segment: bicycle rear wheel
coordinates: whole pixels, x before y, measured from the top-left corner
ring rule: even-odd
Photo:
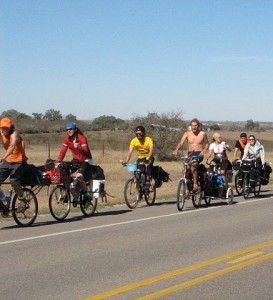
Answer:
[[[83,214],[88,217],[92,216],[95,212],[97,207],[98,199],[99,198],[92,197],[89,193],[89,199],[85,201],[83,199],[83,194],[81,194],[80,197],[80,208]]]
[[[233,193],[233,189],[230,187],[229,186],[226,192],[226,198],[227,204],[232,204],[233,202],[234,197]]]
[[[186,183],[184,179],[180,179],[178,186],[177,195],[177,207],[179,211],[182,211],[184,207],[187,196],[188,197],[186,189]]]
[[[140,202],[141,196],[139,190],[139,185],[136,181],[134,177],[126,181],[124,188],[124,196],[126,205],[131,209],[133,209],[137,207],[139,200]]]
[[[17,194],[14,195],[12,202],[12,215],[15,221],[18,225],[23,227],[30,226],[33,224],[37,217],[38,213],[38,202],[35,194],[31,189],[24,187],[23,189],[23,193],[24,199],[20,201]]]
[[[147,190],[145,190],[145,196],[144,194],[145,202],[148,203],[146,204],[150,206],[154,205],[156,197],[156,189],[155,184],[151,184],[148,188],[147,186]]]
[[[68,191],[66,187],[62,185],[56,185],[52,190],[49,197],[49,209],[51,214],[56,220],[61,221],[65,219],[69,213],[71,207],[70,196]]]

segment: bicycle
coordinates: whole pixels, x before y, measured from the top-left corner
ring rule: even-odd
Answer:
[[[183,165],[182,177],[180,178],[178,186],[177,195],[177,207],[179,211],[182,211],[184,207],[185,203],[187,199],[191,199],[193,206],[196,208],[200,207],[202,199],[202,191],[200,185],[200,178],[198,173],[199,178],[198,183],[198,187],[197,191],[193,191],[193,180],[191,170],[191,165],[192,163],[191,158],[187,158],[179,154],[177,155],[181,158]]]
[[[36,195],[32,189],[26,187],[22,187],[24,199],[20,200],[12,187],[9,189],[11,200],[11,207],[8,211],[8,212],[11,212],[14,220],[19,226],[24,227],[31,226],[35,221],[37,217],[38,213],[38,203]],[[0,207],[0,211],[2,214],[7,212],[7,210],[5,208],[3,203]],[[10,186],[10,182],[3,182],[1,185],[9,184]]]
[[[84,200],[84,196],[79,185],[76,181],[72,181],[71,173],[78,167],[78,164],[74,164],[66,162],[62,162],[57,164],[56,164],[51,175],[51,182],[55,185],[50,193],[49,198],[49,209],[51,214],[56,220],[61,221],[65,219],[68,215],[70,211],[72,206],[76,208],[79,204],[82,214],[87,217],[91,216],[95,213],[97,206],[98,202],[98,198],[106,199],[106,195],[104,189],[104,180],[91,180],[86,182],[87,188],[87,192],[89,196],[89,200],[87,201]],[[72,195],[72,187],[75,192],[73,192],[75,199]]]
[[[258,163],[257,158],[253,158],[255,159],[247,159],[243,160],[241,165],[241,169],[244,175],[243,183],[242,188],[242,194],[245,200],[246,199],[250,196],[248,195],[253,192],[254,196],[257,197],[259,196],[261,188],[260,176],[260,172],[258,168]]]
[[[154,205],[156,197],[156,187],[154,181],[151,182],[151,184],[147,185],[146,182],[147,177],[146,172],[146,167],[144,161],[139,163],[135,163],[131,164],[122,163],[123,166],[127,166],[128,172],[133,172],[133,176],[125,182],[124,191],[124,196],[126,205],[131,209],[135,209],[144,196],[144,198],[147,205],[150,206]]]
[[[242,160],[238,159],[232,162],[232,169],[235,171],[237,171],[235,175],[234,181],[235,187],[236,193],[237,191],[238,196],[241,196],[242,194],[243,183],[244,175],[243,171],[241,170],[241,166]]]
[[[226,200],[227,204],[232,204],[233,202],[234,197],[233,192],[233,188],[229,186],[227,188],[221,174],[219,172],[219,165],[214,161],[213,160],[209,161],[207,159],[206,164],[208,165],[208,169],[205,175],[205,183],[204,196],[204,200],[207,205],[210,205],[211,201],[218,198]],[[232,170],[227,170],[226,179],[228,182],[232,182]]]

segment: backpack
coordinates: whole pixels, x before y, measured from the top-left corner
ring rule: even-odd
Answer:
[[[170,180],[169,173],[168,173],[160,166],[152,166],[151,171],[152,178],[155,180],[155,185],[157,188],[162,186],[161,185],[164,183],[162,182],[168,182]]]

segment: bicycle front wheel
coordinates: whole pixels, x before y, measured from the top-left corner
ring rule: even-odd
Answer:
[[[192,202],[194,207],[196,208],[200,207],[202,200],[202,192],[200,186],[199,186],[197,191],[193,193],[195,194],[192,195]]]
[[[51,214],[56,220],[61,221],[65,219],[69,213],[71,207],[70,196],[68,191],[66,187],[62,185],[56,185],[52,190],[49,197],[49,209]]]
[[[254,193],[255,197],[258,197],[260,193],[261,188],[261,184],[260,181],[259,181],[254,188]]]
[[[80,204],[80,208],[84,216],[88,217],[92,216],[95,212],[97,207],[98,199],[98,198],[93,197],[90,195],[89,194],[89,199],[85,201],[83,201],[83,194],[80,195],[81,199]]]
[[[14,195],[12,202],[12,215],[15,221],[18,225],[23,227],[30,226],[33,224],[37,217],[38,213],[38,202],[35,194],[31,189],[24,187],[23,190],[23,197],[25,197],[21,200],[19,199],[17,194]]]
[[[124,189],[124,196],[126,205],[131,209],[135,209],[136,208],[141,197],[140,195],[139,188],[139,184],[136,182],[134,177],[126,181]]]
[[[242,194],[243,194],[244,199],[247,199],[248,198],[251,191],[251,189],[249,179],[249,174],[245,174],[243,182]]]
[[[151,184],[145,191],[145,202],[150,206],[154,205],[156,197],[156,189],[155,184]]]
[[[181,179],[179,182],[178,186],[177,197],[177,207],[179,211],[182,211],[184,207],[187,195],[186,187],[186,183],[184,179]]]
[[[243,189],[243,173],[240,171],[238,171],[235,176],[235,188],[238,195],[238,196],[242,195]]]

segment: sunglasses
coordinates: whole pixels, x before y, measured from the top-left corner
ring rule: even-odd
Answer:
[[[254,138],[250,138],[249,140],[254,140],[252,141],[256,140]]]
[[[70,128],[66,129],[66,131],[70,131],[74,129],[73,128]]]

